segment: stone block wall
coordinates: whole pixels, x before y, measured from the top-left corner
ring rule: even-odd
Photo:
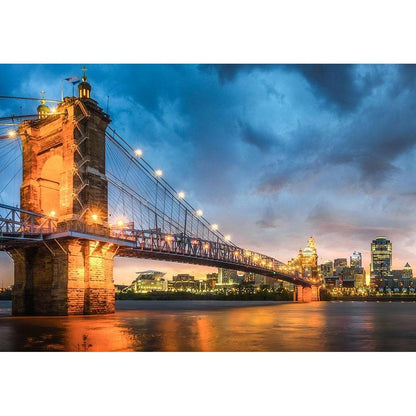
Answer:
[[[52,241],[47,243],[48,247],[41,245],[13,250],[11,254],[14,260],[15,274],[12,309],[13,315],[65,315],[114,313],[115,307],[115,294],[113,276],[113,258],[115,254],[115,246],[110,244],[84,240],[68,239],[60,241],[62,248]]]

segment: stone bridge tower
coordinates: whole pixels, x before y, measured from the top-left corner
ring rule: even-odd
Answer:
[[[12,252],[15,268],[15,279],[12,311],[14,315],[58,315],[110,313],[114,312],[113,258],[116,248],[111,244],[97,241],[92,234],[105,236],[108,231],[108,186],[105,174],[105,131],[110,119],[91,97],[91,87],[87,80],[84,67],[84,75],[78,87],[79,97],[65,98],[53,112],[46,106],[44,99],[38,109],[39,119],[23,122],[19,127],[23,151],[23,181],[21,187],[21,209],[43,214],[57,221],[56,238],[16,249]]]

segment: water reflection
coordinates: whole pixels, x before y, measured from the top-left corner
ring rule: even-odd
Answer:
[[[336,302],[324,302],[305,304],[277,304],[257,306],[253,303],[241,302],[149,301],[125,301],[117,303],[117,313],[113,315],[66,317],[10,317],[9,302],[0,302],[0,350],[5,351],[412,351],[416,350],[416,334],[413,330],[416,324],[416,304],[412,303]]]

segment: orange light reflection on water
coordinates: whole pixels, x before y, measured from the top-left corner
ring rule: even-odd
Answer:
[[[412,325],[416,324],[415,304],[395,304],[319,302],[306,304],[274,304],[270,306],[253,306],[255,304],[234,302],[232,307],[223,307],[225,303],[215,302],[206,304],[195,302],[143,301],[130,304],[119,304],[123,310],[118,310],[115,315],[60,317],[0,317],[0,350],[7,351],[218,351],[362,351],[409,349],[409,332],[385,318],[393,316],[392,311],[406,318],[399,321]]]

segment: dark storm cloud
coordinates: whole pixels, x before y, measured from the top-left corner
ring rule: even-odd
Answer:
[[[272,147],[278,146],[279,142],[279,138],[271,132],[264,131],[255,128],[248,123],[242,120],[238,120],[238,125],[241,130],[241,136],[243,141],[258,148],[260,150],[264,152],[270,151]]]
[[[293,130],[286,133],[285,141],[280,143],[279,149],[274,153],[274,160],[266,166],[259,178],[256,188],[256,192],[263,194],[272,194],[277,193],[288,187],[291,187],[311,179],[316,173],[333,163],[328,152],[328,143],[322,133],[315,126],[299,125]]]
[[[216,71],[219,79],[222,83],[234,81],[238,75],[251,72],[255,70],[263,72],[275,71],[278,68],[299,73],[310,85],[316,96],[319,100],[333,106],[335,110],[346,111],[352,111],[361,103],[362,99],[369,95],[373,89],[382,83],[382,75],[375,65],[373,71],[364,75],[357,74],[357,66],[348,64],[341,65],[319,64],[275,65],[241,64],[223,64],[221,65],[209,65],[201,66],[201,70],[212,71]],[[404,71],[404,76],[413,80],[414,74],[406,68]]]
[[[416,81],[416,65],[414,64],[408,64],[404,65],[399,65],[398,68],[398,73],[399,77],[398,83],[407,88],[414,88]]]
[[[364,76],[358,76],[356,66],[352,65],[334,65],[322,64],[320,65],[298,65],[291,67],[296,71],[302,74],[310,84],[314,90],[317,97],[325,100],[329,103],[335,105],[335,107],[343,111],[352,111],[361,103],[362,99],[368,96],[374,87],[380,84],[382,78],[378,72],[374,70],[371,74],[367,74]]]
[[[217,72],[219,80],[222,83],[233,81],[235,80],[239,73],[247,73],[252,71],[256,69],[260,69],[262,71],[266,71],[272,69],[274,65],[246,64],[220,64],[216,65],[210,64],[206,64],[198,66],[202,71],[211,72]]]
[[[374,185],[381,185],[386,176],[400,169],[395,163],[397,159],[411,151],[416,145],[416,120],[414,116],[415,104],[405,100],[391,105],[387,103],[371,108],[357,115],[355,120],[341,138],[331,150],[327,157],[337,163],[354,164],[359,168],[363,182],[369,182]],[[345,145],[341,152],[339,147],[343,142]]]

